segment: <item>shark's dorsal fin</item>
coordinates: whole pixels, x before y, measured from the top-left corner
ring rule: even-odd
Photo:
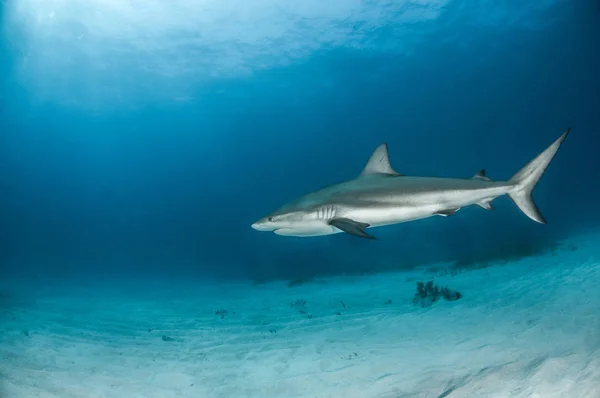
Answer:
[[[400,174],[395,171],[392,167],[390,163],[387,145],[385,142],[377,147],[369,159],[366,165],[359,176],[378,175],[386,175],[399,176]]]
[[[483,169],[481,170],[473,176],[472,175],[471,179],[474,179],[486,181],[492,181],[486,174],[485,169]]]

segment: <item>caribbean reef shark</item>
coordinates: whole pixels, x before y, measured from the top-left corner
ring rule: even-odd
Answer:
[[[391,166],[386,142],[377,147],[359,176],[352,180],[332,185],[300,197],[252,224],[253,229],[260,231],[271,231],[278,235],[304,237],[327,235],[343,232],[362,238],[376,239],[366,232],[367,228],[396,224],[436,216],[450,216],[465,206],[476,205],[488,210],[492,209],[491,202],[499,196],[508,195],[525,215],[538,223],[547,224],[545,219],[535,204],[531,195],[534,188],[570,131],[568,128],[556,141],[522,168],[507,181],[493,181],[487,177],[483,169],[469,179],[407,176],[397,173]]]

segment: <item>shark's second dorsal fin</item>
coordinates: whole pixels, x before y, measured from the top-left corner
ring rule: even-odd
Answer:
[[[395,171],[391,166],[388,151],[387,144],[383,143],[377,147],[369,159],[366,165],[359,176],[376,175],[386,175],[399,176],[400,174]]]
[[[483,169],[481,170],[473,176],[470,178],[473,179],[485,181],[492,181],[486,174],[485,169]]]

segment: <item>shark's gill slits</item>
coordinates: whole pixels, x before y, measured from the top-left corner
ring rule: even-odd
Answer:
[[[335,214],[335,211],[334,206],[324,206],[317,209],[317,219],[320,220],[329,220],[333,218]]]
[[[335,216],[335,207],[333,206],[328,206],[327,216],[326,219],[329,220],[334,218]]]
[[[324,220],[326,217],[326,208],[324,207],[319,207],[317,210],[317,219],[320,220]]]

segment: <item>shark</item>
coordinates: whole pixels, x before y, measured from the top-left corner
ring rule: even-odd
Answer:
[[[281,236],[311,237],[329,235],[343,232],[360,238],[377,239],[367,229],[423,219],[435,216],[446,217],[453,215],[462,208],[475,205],[487,210],[493,210],[491,201],[506,194],[525,215],[537,223],[546,224],[546,220],[534,202],[532,192],[569,133],[569,127],[548,147],[520,169],[508,181],[494,181],[487,176],[484,169],[469,178],[448,178],[411,176],[400,174],[393,169],[390,160],[387,143],[380,144],[374,151],[358,177],[317,190],[299,197],[253,223],[252,228],[258,231],[269,231]]]

